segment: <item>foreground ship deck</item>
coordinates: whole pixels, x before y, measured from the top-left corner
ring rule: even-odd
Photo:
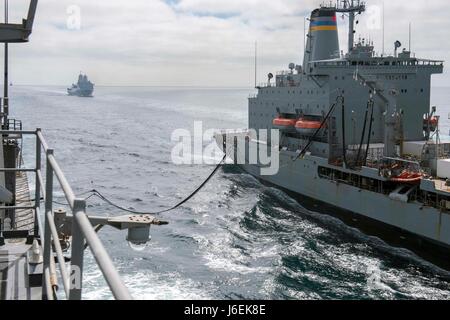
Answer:
[[[25,131],[9,125],[0,132],[3,137],[5,168],[0,168],[0,172],[4,173],[7,187],[12,189],[12,200],[1,206],[0,267],[1,282],[0,289],[1,299],[11,300],[54,299],[65,295],[71,299],[82,299],[83,258],[86,247],[90,248],[115,297],[119,299],[132,299],[93,228],[102,225],[110,225],[119,229],[142,228],[149,225],[148,222],[132,221],[130,217],[105,218],[86,216],[86,201],[75,196],[45,139],[39,129],[35,131]],[[34,168],[22,166],[20,142],[26,136],[35,137],[36,156]],[[70,213],[53,210],[54,175],[65,195]],[[30,198],[27,174],[33,174],[35,182],[34,199]],[[65,294],[57,295],[60,284]],[[43,167],[42,154],[45,154],[45,171]],[[58,280],[57,267],[59,267],[61,281]],[[41,212],[41,201],[45,206]],[[2,189],[2,195],[7,193]]]
[[[29,262],[27,254],[32,249],[32,244],[26,239],[32,231],[34,227],[34,209],[17,209],[13,221],[9,220],[3,227],[4,245],[0,247],[0,300],[34,300],[42,298],[42,291],[41,286],[33,287],[33,276],[29,270]],[[28,183],[27,175],[22,172],[16,174],[16,200],[17,204],[23,207],[31,207],[32,205]],[[28,277],[24,276],[26,274],[30,275]]]
[[[128,231],[127,241],[135,245],[142,245],[149,241],[150,226],[166,224],[149,215],[102,217],[86,215],[86,200],[77,197],[74,193],[55,157],[54,150],[49,147],[40,129],[29,131],[23,130],[21,121],[9,118],[8,80],[4,77],[5,95],[1,101],[0,181],[0,300],[29,300],[42,299],[49,300],[65,298],[75,300],[82,299],[84,254],[85,250],[89,248],[111,291],[114,298],[127,300],[132,298],[98,236],[97,232],[105,226]],[[4,42],[7,54],[9,43],[27,42],[31,33],[38,0],[30,0],[29,16],[20,24],[0,23],[0,42]],[[64,194],[67,210],[54,210],[53,194],[56,184]],[[24,163],[22,158],[23,148],[34,146],[30,154],[35,154],[33,163]],[[34,176],[34,193],[30,196],[28,176]],[[5,75],[7,75],[8,60],[5,54]]]

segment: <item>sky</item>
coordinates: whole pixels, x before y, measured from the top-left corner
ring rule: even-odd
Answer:
[[[45,85],[69,85],[75,81],[80,70],[85,73],[98,85],[137,86],[186,86],[251,87],[254,83],[254,60],[255,42],[258,42],[258,82],[264,82],[268,73],[286,69],[291,62],[301,64],[303,57],[304,35],[304,21],[311,11],[321,4],[320,0],[39,0],[34,30],[28,44],[11,44],[10,78],[16,84]],[[450,61],[450,18],[450,0],[395,0],[385,1],[385,53],[393,53],[395,40],[400,40],[407,49],[409,23],[412,23],[412,51],[420,58]],[[377,52],[382,53],[382,12],[383,0],[367,0],[368,10],[358,20],[356,36],[373,40]],[[17,22],[27,15],[28,0],[10,0],[10,22]],[[338,16],[341,50],[347,47],[347,19]],[[433,86],[450,86],[450,74],[433,76]]]

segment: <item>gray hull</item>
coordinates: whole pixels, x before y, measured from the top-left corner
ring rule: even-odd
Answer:
[[[419,253],[425,248],[432,246],[435,250],[425,253],[426,257],[438,258],[445,268],[449,268],[450,240],[450,214],[441,211],[433,207],[429,207],[418,201],[410,201],[396,194],[384,194],[359,188],[325,178],[319,174],[319,168],[335,168],[324,158],[308,155],[301,159],[293,161],[297,154],[289,151],[280,151],[280,169],[276,175],[261,175],[261,165],[247,164],[238,165],[246,172],[265,182],[296,195],[307,198],[340,210],[348,214],[346,218],[352,218],[352,213],[365,218],[369,222],[377,223],[383,230],[397,238],[399,244],[414,243],[413,247],[408,247]],[[218,144],[229,155],[237,155],[244,158],[248,161],[242,150],[236,149],[223,143],[221,135],[216,137]],[[379,171],[368,168],[364,168],[363,173],[367,176],[377,176]],[[314,207],[315,211],[320,211],[320,207]],[[249,143],[256,145],[255,140]],[[410,239],[405,239],[405,235]]]
[[[323,159],[315,157],[309,157],[293,162],[292,158],[293,154],[280,153],[280,170],[278,174],[273,176],[264,176],[260,174],[260,167],[256,165],[241,165],[243,169],[250,174],[264,181],[296,193],[363,216],[371,219],[397,228],[427,239],[446,248],[450,248],[450,214],[439,212],[436,208],[424,207],[422,203],[414,202],[405,202],[392,199],[386,195],[357,188],[319,177],[318,169]],[[324,167],[329,165],[323,163]]]
[[[72,96],[87,97],[92,97],[93,95],[93,90],[89,89],[81,89],[77,88],[73,89],[74,88],[70,88],[66,91],[68,91],[68,95]]]

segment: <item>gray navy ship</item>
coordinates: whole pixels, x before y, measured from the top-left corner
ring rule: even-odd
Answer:
[[[94,84],[88,79],[87,75],[80,74],[78,78],[77,84],[72,84],[72,87],[68,88],[67,91],[70,96],[88,97],[92,97],[93,96],[94,88]]]
[[[355,41],[356,16],[365,13],[366,5],[361,1],[339,1],[335,4],[323,5],[311,12],[303,65],[291,63],[288,70],[275,75],[269,73],[267,82],[257,87],[257,94],[249,98],[248,116],[250,129],[232,132],[224,130],[216,135],[217,144],[248,173],[295,196],[306,208],[335,215],[348,224],[374,235],[378,235],[397,246],[406,247],[446,268],[450,268],[450,144],[442,142],[439,135],[439,117],[430,105],[431,75],[443,73],[443,62],[417,58],[398,41],[393,46],[395,53],[390,55],[377,55],[372,42],[362,39]],[[262,173],[267,166],[258,156],[256,162],[252,161],[253,150],[258,150],[267,145],[272,152],[279,152],[279,171],[269,176]],[[348,47],[345,53],[340,49],[336,16],[341,14],[349,17]],[[277,129],[281,138],[274,141],[269,131],[266,135],[258,133],[262,129]]]

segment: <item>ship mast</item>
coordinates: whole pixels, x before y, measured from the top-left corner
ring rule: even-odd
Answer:
[[[7,126],[8,124],[9,104],[8,83],[8,42],[5,42],[4,47],[4,98],[3,103],[4,121],[4,125]],[[4,3],[5,9],[5,23],[7,26],[8,22],[8,10],[9,12],[8,4],[9,6],[8,0],[5,0],[5,5]]]
[[[352,53],[351,52],[354,46],[355,22],[355,18],[357,14],[360,14],[366,10],[365,2],[358,0],[341,0],[337,2],[335,11],[341,13],[348,13],[349,19],[348,43],[348,53]]]

